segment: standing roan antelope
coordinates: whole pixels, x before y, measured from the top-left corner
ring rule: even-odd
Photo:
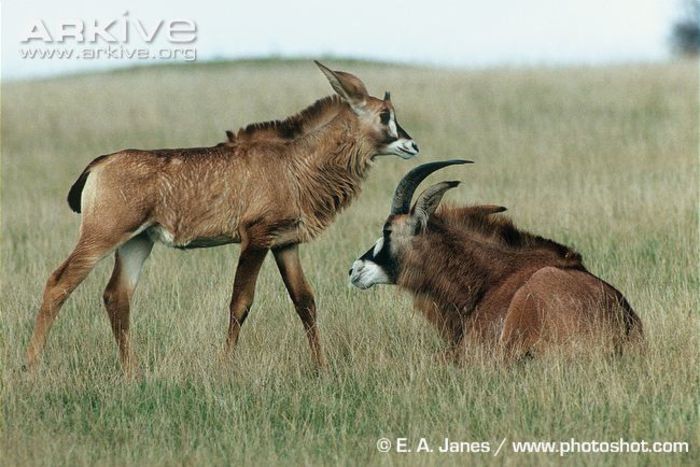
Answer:
[[[153,150],[126,150],[97,158],[91,162],[70,189],[67,202],[75,212],[82,212],[79,240],[73,252],[49,277],[28,351],[28,365],[34,365],[45,343],[48,332],[66,298],[85,278],[100,259],[115,251],[115,267],[104,294],[104,300],[124,368],[128,371],[133,362],[129,344],[129,303],[144,263],[156,241],[181,249],[210,247],[231,243],[241,243],[230,308],[230,322],[226,344],[226,354],[233,352],[242,325],[252,306],[257,276],[268,250],[272,250],[283,280],[307,334],[314,362],[320,366],[324,363],[316,323],[316,308],[313,294],[304,276],[298,254],[298,244],[311,240],[330,224],[338,212],[347,206],[357,194],[375,155],[396,155],[407,160],[418,153],[418,146],[398,124],[388,91],[383,100],[369,96],[361,80],[349,73],[333,71],[316,62],[338,95],[321,99],[303,111],[284,120],[253,124],[239,130],[237,135],[227,131],[228,141],[214,147]]]
[[[506,209],[496,206],[438,207],[444,193],[460,183],[454,181],[438,183],[425,190],[410,209],[410,204],[415,190],[422,180],[438,168],[470,161],[453,160],[422,165],[409,172],[396,187],[390,214],[385,223],[382,236],[371,249],[353,263],[350,273],[351,283],[362,290],[377,284],[396,284],[412,293],[415,306],[436,326],[450,346],[448,356],[459,360],[468,345],[477,344],[492,348],[500,345],[506,357],[512,359],[556,345],[572,343],[575,338],[600,336],[616,348],[630,339],[641,340],[643,335],[641,322],[623,295],[613,287],[587,271],[578,253],[553,241],[519,230],[506,218],[497,214]]]

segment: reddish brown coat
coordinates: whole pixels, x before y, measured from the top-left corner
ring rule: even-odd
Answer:
[[[73,252],[52,274],[47,282],[33,335],[27,351],[29,366],[34,364],[45,344],[47,334],[64,301],[85,278],[100,259],[115,251],[115,267],[103,297],[124,366],[127,372],[132,362],[128,338],[130,301],[145,261],[156,241],[178,248],[210,247],[228,243],[241,243],[241,248],[230,307],[230,321],[225,352],[230,355],[237,342],[240,328],[252,306],[257,277],[265,257],[271,251],[308,337],[314,363],[320,366],[324,363],[317,330],[315,299],[299,262],[298,244],[314,239],[356,197],[375,156],[392,154],[406,159],[418,154],[417,145],[397,123],[389,96],[381,99],[370,96],[359,78],[345,72],[335,72],[317,63],[339,96],[321,99],[305,110],[284,120],[249,125],[235,133],[227,132],[227,141],[212,147],[151,150],[127,150],[96,158],[87,167],[69,191],[68,202],[73,210],[82,214],[79,240]]]
[[[623,295],[615,288],[587,271],[578,253],[563,245],[517,229],[510,220],[501,215],[492,215],[498,208],[478,207],[444,207],[432,216],[424,233],[414,237],[400,260],[401,268],[397,283],[415,296],[415,305],[439,331],[458,356],[471,345],[502,346],[511,357],[544,350],[554,344],[567,344],[584,334],[601,338],[617,347],[629,338],[642,338],[641,322]],[[402,220],[395,219],[394,226]]]

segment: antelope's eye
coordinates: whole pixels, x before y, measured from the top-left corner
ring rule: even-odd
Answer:
[[[391,115],[390,111],[386,110],[388,111],[382,111],[380,114],[380,120],[383,125],[388,125]]]

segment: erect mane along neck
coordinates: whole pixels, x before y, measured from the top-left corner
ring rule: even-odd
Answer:
[[[349,107],[337,96],[329,96],[318,100],[307,108],[282,120],[275,120],[250,124],[239,130],[236,136],[237,141],[277,140],[282,141],[292,141],[329,124],[344,108]]]

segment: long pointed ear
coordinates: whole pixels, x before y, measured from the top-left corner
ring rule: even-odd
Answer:
[[[422,232],[427,225],[429,220],[439,205],[446,191],[459,185],[460,181],[448,181],[433,185],[420,194],[411,211],[412,218],[417,222],[417,232]]]
[[[333,71],[317,61],[314,62],[324,74],[337,94],[340,96],[356,111],[363,109],[367,101],[368,93],[364,84],[361,80],[352,74],[340,71]]]
[[[463,216],[469,216],[473,215],[480,216],[486,216],[494,214],[501,213],[507,211],[507,208],[503,206],[493,205],[475,205],[461,208],[460,211]]]

